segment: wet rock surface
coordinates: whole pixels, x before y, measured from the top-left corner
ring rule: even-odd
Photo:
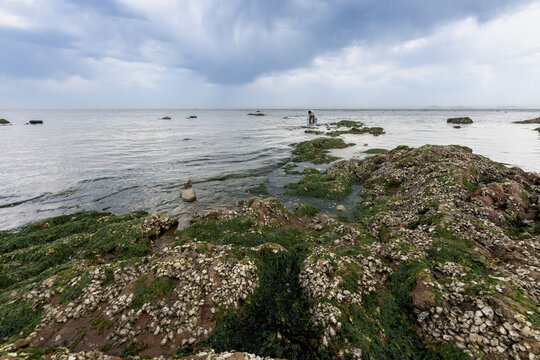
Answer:
[[[275,199],[254,198],[240,202],[237,210],[217,210],[195,217],[189,226],[173,234],[174,221],[164,216],[143,214],[116,219],[108,215],[71,219],[93,235],[77,230],[66,236],[57,219],[40,222],[18,233],[1,233],[3,267],[19,277],[16,283],[0,278],[0,333],[3,343],[0,356],[28,358],[32,352],[49,350],[44,359],[112,359],[133,356],[191,359],[257,359],[261,358],[316,359],[533,359],[540,358],[540,212],[540,176],[514,168],[507,168],[460,146],[425,146],[414,149],[402,146],[360,161],[341,161],[331,166],[324,176],[360,185],[363,201],[357,205],[355,221],[339,221],[306,206],[298,206],[293,214]],[[81,246],[78,255],[64,259],[59,268],[50,264],[37,273],[19,263],[18,253],[45,246],[46,254],[57,254],[60,243]],[[86,251],[84,247],[115,232],[126,236],[115,239],[125,250],[110,248]],[[145,251],[135,254],[136,244],[146,244]],[[99,232],[105,226],[110,232]]]
[[[191,188],[187,188],[187,189],[182,190],[181,195],[182,200],[186,202],[194,202],[197,198],[195,191]]]

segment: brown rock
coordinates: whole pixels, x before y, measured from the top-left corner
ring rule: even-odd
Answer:
[[[427,310],[435,306],[436,306],[435,295],[433,291],[433,287],[430,285],[424,284],[424,281],[428,280],[429,278],[425,272],[421,271],[416,276],[416,286],[413,290],[410,295],[412,299],[413,305],[417,308],[421,310]]]
[[[192,202],[196,200],[197,198],[194,190],[192,189],[184,189],[183,191],[182,189],[181,196],[182,200],[186,202]]]
[[[19,349],[27,347],[30,343],[30,341],[26,339],[18,339],[13,345],[14,349]]]

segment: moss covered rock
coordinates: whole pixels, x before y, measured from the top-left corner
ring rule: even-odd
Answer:
[[[341,139],[318,138],[312,140],[300,142],[293,151],[293,154],[296,155],[293,159],[294,162],[311,162],[315,164],[319,164],[331,162],[337,159],[337,157],[327,154],[329,149],[340,149],[350,146]]]

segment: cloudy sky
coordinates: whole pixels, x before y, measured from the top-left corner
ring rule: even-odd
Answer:
[[[540,1],[501,0],[136,0],[0,0],[0,107],[27,107],[78,108],[123,107],[237,108],[253,107],[272,108],[354,108],[448,106],[507,106],[540,107]]]

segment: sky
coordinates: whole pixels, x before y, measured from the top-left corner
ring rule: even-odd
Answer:
[[[408,108],[436,106],[494,107],[513,106],[540,108],[540,1],[512,0],[151,0],[0,0],[0,107],[7,108]]]

